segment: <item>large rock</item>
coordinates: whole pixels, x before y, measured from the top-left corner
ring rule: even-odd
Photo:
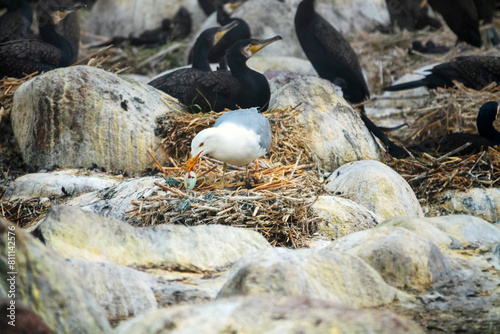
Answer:
[[[448,262],[436,245],[408,230],[397,227],[382,226],[376,228],[351,234],[335,241],[327,249],[338,251],[358,256],[364,260],[379,272],[386,282],[399,289],[409,289],[419,291],[423,291],[429,288],[437,281],[446,278],[450,270]]]
[[[79,207],[87,211],[91,211],[105,216],[115,218],[121,220],[135,222],[141,222],[140,218],[131,218],[131,214],[126,213],[138,208],[132,202],[137,202],[149,199],[154,196],[162,197],[167,193],[154,184],[157,183],[164,183],[164,179],[157,177],[144,177],[138,178],[128,179],[108,188],[84,194],[72,199],[66,203],[67,205]]]
[[[246,253],[255,251],[270,246],[262,235],[254,231],[226,226],[218,225],[202,225],[191,227],[176,225],[164,225],[142,228],[135,228],[122,221],[105,217],[73,207],[65,206],[53,206],[44,221],[38,226],[37,231],[49,246],[68,258],[102,262],[112,262],[123,265],[191,271],[213,271],[228,267]]]
[[[453,241],[451,237],[447,234],[429,222],[428,218],[420,217],[419,218],[403,216],[398,216],[389,218],[383,221],[379,226],[386,226],[399,227],[407,229],[417,234],[423,238],[428,240],[436,245],[442,249],[447,249],[452,245]]]
[[[195,32],[205,17],[196,0],[172,0],[166,1],[144,0],[100,0],[94,5],[88,18],[85,25],[85,30],[92,33],[108,37],[133,35],[137,36],[144,31],[149,29],[153,29],[161,26],[161,21],[166,18],[172,18],[180,7],[183,6],[189,11],[192,17],[193,28]]]
[[[451,215],[449,216],[445,216],[428,218],[429,222],[461,243],[463,247],[470,248],[488,249],[500,241],[500,230],[491,224],[480,218],[467,215]]]
[[[423,211],[413,191],[407,182],[398,174],[388,166],[378,161],[357,161],[343,166],[334,171],[331,176],[327,179],[325,187],[328,192],[334,195],[343,195],[357,203],[362,205],[382,218],[386,218],[394,216],[403,215],[414,217],[423,217]]]
[[[423,333],[419,326],[410,320],[386,311],[365,310],[353,308],[342,304],[333,304],[323,300],[297,297],[262,295],[222,299],[208,304],[193,306],[182,306],[154,311],[121,324],[116,330],[117,334],[140,333],[247,333],[251,334],[264,333],[308,333],[312,334],[333,333]]]
[[[0,296],[7,297],[7,293],[14,293],[16,303],[22,303],[41,317],[45,323],[57,333],[109,333],[111,330],[104,311],[93,297],[84,287],[76,271],[57,253],[47,248],[38,241],[19,228],[0,217],[0,259],[2,266]],[[17,318],[16,321],[23,322],[22,318]],[[6,280],[13,277],[13,281]]]
[[[75,196],[85,193],[104,189],[113,185],[120,181],[117,179],[104,174],[100,174],[84,170],[70,169],[72,170],[63,170],[46,173],[41,173],[27,174],[20,177],[10,184],[5,194],[5,197],[29,199],[36,197],[41,197],[62,196],[66,195]]]
[[[72,260],[67,263],[72,265],[78,273],[81,282],[83,282],[88,291],[92,293],[101,306],[106,310],[107,317],[111,319],[134,316],[148,311],[157,309],[157,302],[153,288],[156,284],[156,281],[145,273],[129,268],[110,263],[101,263],[78,260]]]
[[[166,160],[165,153],[158,145],[161,139],[155,135],[157,117],[175,114],[174,108],[166,104],[162,98],[163,94],[150,86],[124,80],[113,74],[96,68],[85,66],[77,66],[53,70],[37,77],[21,85],[15,93],[11,115],[13,131],[26,164],[47,168],[56,165],[66,168],[99,166],[108,169],[115,169],[136,173],[155,165],[147,151],[152,150],[161,162]]]
[[[358,257],[331,251],[306,249],[293,250],[281,248],[269,248],[244,257],[231,268],[228,281],[220,291],[219,298],[240,295],[253,295],[265,293],[280,294],[290,296],[305,296],[337,302],[341,302],[351,306],[364,307],[373,307],[391,303],[402,296],[393,288],[386,284],[377,272]]]
[[[378,216],[364,207],[350,200],[335,196],[320,196],[314,203],[311,208],[316,211],[317,215],[322,218],[318,226],[320,233],[332,240],[342,237],[351,233],[375,227],[382,220]]]
[[[447,212],[451,214],[464,214],[476,216],[491,222],[496,222],[500,220],[500,189],[496,188],[489,188],[485,189],[481,188],[473,188],[466,191],[451,190],[446,192],[440,197],[441,207]]]
[[[301,111],[297,118],[300,123],[307,131],[307,139],[309,150],[315,154],[322,168],[331,171],[349,162],[360,160],[380,160],[381,156],[380,150],[373,138],[356,111],[351,108],[344,99],[336,94],[335,89],[329,81],[314,77],[306,77],[293,80],[274,93],[270,102],[270,108],[284,108],[292,106]]]

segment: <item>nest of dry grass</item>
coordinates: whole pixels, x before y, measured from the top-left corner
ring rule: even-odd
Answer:
[[[184,166],[189,157],[190,143],[193,137],[201,130],[212,125],[221,113],[203,114],[184,114],[164,122],[163,127],[168,136],[164,138],[163,144],[170,157],[170,166],[165,167],[158,165],[166,179],[165,183],[156,185],[166,191],[166,195],[135,203],[136,207],[131,213],[131,218],[143,226],[163,223],[192,225],[205,224],[222,224],[255,229],[262,233],[274,246],[302,247],[307,239],[317,231],[318,218],[311,209],[318,196],[325,193],[316,163],[311,155],[307,153],[307,145],[303,128],[298,124],[295,111],[290,108],[282,110],[273,110],[266,114],[270,122],[273,135],[273,141],[270,152],[266,155],[267,159],[258,159],[258,165],[251,165],[250,185],[240,181],[245,179],[245,168],[234,167],[226,172],[226,182],[231,189],[215,189],[214,186],[221,177],[221,163],[216,160],[208,158],[203,159],[195,169],[198,179],[197,186],[191,191],[183,191]]]

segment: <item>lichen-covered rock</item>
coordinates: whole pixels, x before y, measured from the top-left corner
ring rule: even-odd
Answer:
[[[80,282],[77,272],[57,253],[49,249],[18,227],[9,223],[0,216],[0,244],[1,282],[0,297],[7,297],[7,293],[14,293],[15,301],[23,304],[41,317],[46,324],[57,333],[110,333],[111,329],[105,315],[104,310]],[[7,281],[7,277],[11,280],[14,276],[14,280]],[[7,261],[14,260],[13,264]],[[23,320],[18,318],[18,323]],[[15,287],[11,287],[11,281]]]
[[[320,196],[314,203],[311,208],[316,211],[317,215],[323,219],[319,223],[319,232],[325,236],[332,240],[342,237],[351,233],[375,227],[382,220],[378,216],[364,207],[350,200],[335,196]]]
[[[61,196],[65,195],[76,196],[80,194],[100,190],[111,186],[119,182],[117,178],[114,178],[104,174],[100,174],[84,170],[70,169],[72,170],[63,170],[46,173],[36,173],[23,175],[11,183],[5,194],[5,198],[19,198],[28,199],[36,197],[42,197]]]
[[[90,293],[92,293],[101,306],[106,310],[107,318],[116,318],[133,316],[144,313],[149,310],[153,310],[157,309],[157,301],[153,289],[157,282],[153,278],[142,272],[129,268],[110,263],[91,262],[79,260],[72,260],[67,262],[75,269],[81,281]]]
[[[123,323],[116,330],[116,334],[141,333],[239,333],[257,334],[266,333],[307,333],[311,334],[332,333],[416,333],[424,333],[413,321],[386,311],[364,310],[350,307],[344,304],[334,304],[323,300],[300,297],[261,295],[222,299],[202,305],[188,306],[181,306],[154,311]]]
[[[463,247],[472,248],[489,248],[500,241],[500,230],[491,224],[480,218],[468,215],[452,215],[448,216],[444,216],[428,218],[427,220],[432,224],[447,234],[458,240],[462,245]]]
[[[65,206],[53,206],[44,221],[37,227],[37,231],[43,238],[46,244],[68,258],[102,262],[113,262],[121,265],[183,269],[188,271],[217,270],[228,266],[235,262],[243,255],[270,246],[264,237],[255,231],[219,225],[202,225],[190,227],[178,225],[163,225],[141,228],[135,228],[122,221],[105,217],[73,207]]]
[[[438,228],[428,221],[428,218],[421,217],[421,218],[402,216],[397,216],[395,217],[391,217],[383,221],[379,226],[384,226],[399,227],[407,229],[417,234],[423,238],[428,240],[436,245],[442,249],[448,249],[452,243],[452,240],[449,235],[442,231]]]
[[[397,288],[423,291],[429,288],[437,281],[446,277],[449,272],[449,263],[436,245],[412,232],[406,229],[397,227],[381,226],[376,228],[354,233],[339,239],[326,248],[358,256],[364,260],[379,272],[386,282]]]
[[[485,189],[481,188],[473,188],[466,191],[448,190],[440,198],[442,209],[451,214],[464,214],[476,216],[491,222],[495,222],[500,220],[500,189],[496,188],[489,188]]]
[[[229,273],[229,279],[220,292],[218,298],[239,295],[255,295],[265,293],[280,294],[290,296],[305,296],[343,303],[353,306],[364,307],[372,307],[392,303],[396,297],[401,297],[395,289],[386,284],[377,272],[358,257],[326,250],[269,248],[246,256],[233,265]]]
[[[404,215],[412,217],[423,217],[423,211],[414,192],[409,185],[399,174],[383,163],[376,161],[358,161],[344,165],[333,172],[331,176],[327,179],[325,187],[328,192],[333,195],[343,195],[357,203],[362,205],[382,218],[386,218],[394,216]]]
[[[379,148],[373,138],[356,111],[351,108],[344,99],[336,94],[333,85],[328,81],[315,77],[307,77],[293,80],[274,93],[270,102],[270,108],[285,108],[289,106],[296,106],[296,109],[301,111],[297,118],[300,123],[307,131],[307,141],[309,149],[317,158],[322,168],[331,171],[349,162],[360,160],[380,160],[381,156]]]
[[[88,66],[76,66],[53,70],[28,81],[20,86],[15,93],[11,115],[12,127],[24,160],[29,165],[47,168],[57,165],[62,168],[99,167],[136,173],[156,165],[148,154],[150,149],[161,162],[166,160],[165,151],[158,146],[162,138],[155,136],[157,117],[176,114],[175,109],[164,102],[163,94],[150,86],[124,80],[109,72]]]

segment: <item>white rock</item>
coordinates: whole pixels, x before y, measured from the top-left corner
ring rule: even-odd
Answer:
[[[428,221],[428,218],[421,217],[421,218],[402,216],[395,217],[391,217],[383,221],[379,226],[386,226],[399,227],[407,229],[417,234],[425,239],[430,241],[442,249],[447,249],[452,243],[451,238],[445,233]]]
[[[28,81],[20,86],[15,93],[11,115],[13,131],[22,153],[23,158],[27,164],[46,168],[56,165],[65,168],[91,167],[95,164],[99,167],[136,173],[156,165],[147,152],[152,151],[160,162],[166,161],[166,154],[159,144],[163,138],[156,137],[157,117],[173,115],[178,112],[172,107],[166,104],[163,93],[150,86],[124,80],[109,72],[88,66],[76,66],[53,70]]]
[[[382,218],[386,218],[394,216],[404,215],[412,217],[423,217],[423,211],[413,191],[409,185],[399,174],[383,163],[376,161],[367,161],[358,161],[344,165],[333,172],[331,176],[327,179],[325,187],[330,194],[337,195],[343,195],[357,203],[362,205]]]
[[[382,220],[378,216],[364,207],[350,200],[335,196],[320,196],[311,208],[316,211],[317,215],[323,219],[319,224],[319,232],[332,240],[342,237],[351,233],[375,227]]]
[[[88,291],[93,294],[100,304],[106,311],[107,318],[129,317],[144,313],[149,310],[157,310],[157,302],[153,290],[153,286],[156,285],[156,281],[145,273],[129,268],[110,263],[100,263],[77,260],[68,261],[75,269],[79,275],[80,281],[83,282]]]
[[[379,148],[368,130],[357,113],[350,107],[344,99],[335,94],[335,89],[329,81],[314,77],[306,77],[293,80],[274,93],[270,102],[270,109],[277,108],[284,108],[292,106],[301,111],[297,118],[307,131],[308,148],[317,158],[322,168],[328,171],[332,171],[340,166],[349,162],[366,159],[379,160],[381,157]]]
[[[461,242],[463,247],[478,248],[489,248],[500,241],[500,230],[483,219],[477,217],[466,215],[452,215],[448,216],[434,217],[428,219],[428,221],[441,230]]]
[[[111,187],[103,190],[84,194],[78,197],[74,198],[67,202],[67,205],[75,206],[87,211],[91,211],[105,216],[119,219],[124,221],[129,220],[131,215],[126,213],[138,207],[132,205],[132,201],[140,202],[154,196],[159,196],[167,194],[154,183],[164,183],[164,179],[157,177],[144,177],[142,178],[127,179],[122,182]],[[132,218],[132,222],[137,221]]]
[[[473,188],[463,191],[451,190],[447,191],[440,196],[441,207],[447,212],[451,214],[464,214],[476,216],[491,222],[495,222],[500,220],[500,189],[496,188],[489,188],[485,189],[481,188]]]
[[[265,293],[280,294],[290,296],[305,296],[337,302],[341,302],[351,306],[364,307],[373,307],[391,303],[396,298],[404,298],[399,292],[386,284],[377,272],[358,257],[322,249],[321,250],[303,249],[294,250],[281,248],[268,248],[251,254],[244,257],[231,268],[228,281],[221,290],[218,298],[240,295],[255,295]]]
[[[142,228],[135,228],[122,221],[101,216],[91,212],[86,212],[70,206],[53,206],[45,219],[36,230],[44,237],[46,245],[54,249],[67,258],[101,262],[110,262],[122,265],[182,269],[189,271],[210,270],[216,270],[227,267],[236,261],[247,252],[252,252],[270,246],[263,236],[257,232],[249,230],[219,225],[202,225],[191,227],[179,225],[164,225]]]
[[[28,199],[36,197],[45,197],[69,195],[76,196],[81,194],[104,189],[113,185],[119,182],[118,178],[114,178],[107,175],[83,170],[71,169],[69,170],[63,170],[46,173],[36,173],[23,175],[11,183],[5,194],[5,197]]]
[[[123,323],[116,329],[116,334],[141,333],[198,333],[211,334],[232,332],[237,333],[259,334],[298,333],[318,334],[327,333],[399,333],[403,334],[410,333],[420,334],[424,332],[413,321],[396,315],[390,312],[352,308],[344,304],[334,304],[323,300],[299,297],[268,295],[239,297],[224,299],[202,305],[182,306],[158,310],[130,320]]]
[[[448,262],[436,245],[412,232],[404,228],[385,226],[381,226],[376,228],[350,234],[333,242],[327,249],[334,250],[358,256],[364,260],[379,272],[386,282],[399,289],[408,289],[423,291],[429,288],[440,279],[446,278],[450,270]]]

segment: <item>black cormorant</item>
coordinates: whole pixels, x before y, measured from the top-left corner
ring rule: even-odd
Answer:
[[[267,110],[270,97],[270,90],[268,82],[264,75],[249,68],[246,63],[249,58],[264,47],[278,40],[282,40],[281,36],[276,36],[272,38],[263,40],[252,39],[244,40],[235,43],[228,51],[227,58],[230,72],[224,70],[204,73],[191,88],[186,97],[186,104],[190,106],[193,113],[197,112],[222,111],[226,108],[231,109],[257,107],[261,112]]]
[[[228,69],[227,65],[227,61],[225,57],[229,48],[236,42],[241,40],[250,39],[251,37],[250,27],[243,19],[231,17],[230,14],[240,5],[245,1],[239,1],[226,4],[223,6],[218,6],[217,11],[217,19],[220,25],[226,25],[234,21],[238,22],[238,25],[224,36],[210,51],[209,58],[210,63],[219,63],[219,69]]]
[[[396,25],[401,29],[406,29],[410,31],[420,30],[428,26],[438,29],[442,26],[438,19],[429,16],[428,11],[429,10],[428,5],[421,0],[385,0],[391,21],[391,27]]]
[[[469,142],[471,143],[471,145],[454,154],[459,155],[465,155],[475,153],[490,146],[495,146],[500,145],[500,133],[493,125],[498,113],[498,102],[487,102],[481,107],[477,116],[477,127],[479,135],[467,133],[454,133],[436,138],[432,138],[424,141],[418,145],[408,148],[412,151],[417,152],[440,153],[446,153],[457,149]]]
[[[459,41],[463,41],[475,47],[481,47],[482,43],[481,36],[479,30],[479,18],[477,9],[474,0],[427,0],[432,9],[441,14],[444,20],[452,31],[457,35]]]
[[[222,27],[215,27],[207,29],[200,34],[196,41],[194,49],[194,61],[191,68],[180,69],[166,74],[155,79],[148,83],[150,85],[178,99],[182,103],[187,104],[188,101],[185,99],[185,95],[193,84],[206,72],[212,71],[208,59],[208,55],[211,48],[229,31],[237,25],[236,21],[229,24]]]
[[[491,41],[492,45],[498,45],[500,42],[500,38],[497,33],[493,24],[493,20],[495,12],[495,0],[474,0],[475,5],[478,13],[478,17],[480,21],[480,25],[487,26],[485,30],[486,30],[486,34],[487,38]]]
[[[69,66],[73,57],[71,46],[65,38],[56,32],[55,27],[65,16],[81,6],[77,6],[68,10],[42,14],[50,16],[49,18],[41,17],[40,21],[46,23],[39,28],[42,41],[25,39],[7,42],[0,44],[0,77],[9,76],[14,77],[18,77],[35,72],[43,72],[51,70],[55,68]]]
[[[295,17],[295,27],[297,35],[303,50],[320,77],[328,80],[342,88],[344,98],[351,103],[359,103],[369,98],[369,91],[365,80],[356,54],[350,45],[337,30],[314,10],[314,0],[303,0],[298,6]]]
[[[387,147],[387,151],[392,157],[397,158],[404,158],[409,156],[408,152],[402,147],[392,142],[388,137],[383,131],[383,130],[372,122],[364,112],[360,114],[362,120],[365,124],[369,131],[374,135]]]
[[[7,8],[7,12],[0,17],[0,43],[15,40],[27,38],[29,30],[33,20],[33,12],[29,3],[25,0],[7,0],[6,4]]]
[[[450,62],[448,62],[437,65],[430,70],[431,73],[422,79],[405,83],[395,85],[383,88],[386,91],[396,91],[409,89],[424,86],[431,89],[439,87],[453,87],[453,81],[457,81],[462,83],[467,87],[477,90],[481,89],[493,82],[500,83],[500,57],[488,56],[462,56],[456,58]]]

